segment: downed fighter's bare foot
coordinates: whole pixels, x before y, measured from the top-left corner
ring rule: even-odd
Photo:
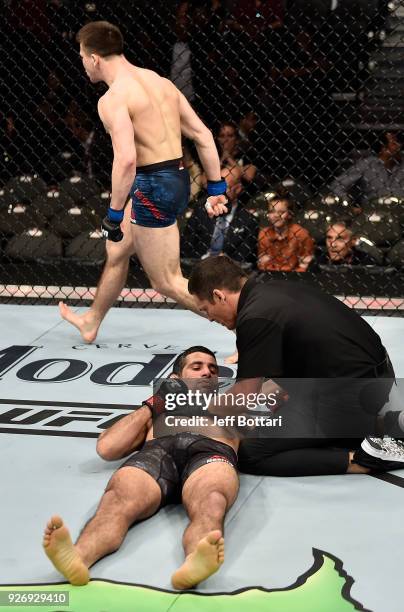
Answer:
[[[200,540],[194,552],[188,555],[184,563],[172,576],[172,583],[174,588],[178,590],[190,589],[217,571],[224,560],[224,540],[220,530],[216,530],[211,532],[205,537]]]
[[[87,584],[89,580],[89,571],[76,550],[72,541],[68,530],[60,516],[53,516],[47,524],[44,534],[43,545],[46,554],[58,571],[73,585],[78,586]]]
[[[225,363],[228,364],[237,364],[238,362],[238,351],[236,351],[236,352],[229,356],[225,358]]]
[[[101,321],[98,320],[98,319],[90,309],[84,313],[80,314],[74,313],[64,302],[60,301],[59,304],[59,310],[62,318],[76,327],[79,331],[83,339],[87,343],[92,343],[96,338]]]

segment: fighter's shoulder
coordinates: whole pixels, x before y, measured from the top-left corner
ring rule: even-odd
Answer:
[[[178,91],[176,87],[172,81],[165,77],[160,75],[156,72],[152,70],[143,68],[138,68],[138,74],[142,79],[146,79],[149,83],[153,81],[156,86],[164,87],[162,88],[169,89],[173,91]]]
[[[119,101],[124,101],[126,97],[125,92],[121,89],[117,89],[119,88],[114,89],[110,88],[107,92],[100,97],[98,101],[98,109],[105,110],[114,105]]]
[[[98,106],[98,111],[101,119],[119,106],[123,105],[127,105],[127,93],[125,87],[111,87],[104,95],[99,98],[97,106]]]
[[[136,75],[139,77],[143,79],[154,79],[163,82],[167,82],[171,83],[171,81],[165,77],[159,74],[155,71],[148,68],[138,67],[136,67],[136,72],[135,77]]]

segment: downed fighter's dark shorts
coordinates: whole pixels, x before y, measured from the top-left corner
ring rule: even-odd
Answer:
[[[136,177],[130,192],[130,196],[132,200],[131,223],[146,227],[167,227],[174,224],[178,216],[183,213],[189,202],[190,190],[190,180],[188,171],[183,165],[180,158],[136,168]]]
[[[141,450],[133,454],[120,468],[130,466],[141,469],[150,474],[160,487],[162,495],[160,508],[166,504],[181,503],[182,488],[186,480],[195,470],[204,465],[217,462],[227,463],[236,469],[237,456],[232,447],[227,444],[196,434],[184,432],[159,438],[146,442]]]

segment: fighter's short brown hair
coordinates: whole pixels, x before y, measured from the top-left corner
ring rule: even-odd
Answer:
[[[188,290],[191,295],[195,295],[200,299],[206,299],[213,303],[213,293],[214,289],[225,289],[235,293],[241,290],[244,281],[248,276],[241,266],[227,256],[215,256],[199,261],[193,268],[189,279]]]
[[[86,24],[80,29],[76,36],[76,41],[83,46],[86,51],[90,54],[94,53],[102,57],[106,57],[112,55],[121,55],[123,52],[123,37],[120,29],[116,26],[106,21],[94,21]]]

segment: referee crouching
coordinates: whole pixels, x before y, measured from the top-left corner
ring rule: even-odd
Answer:
[[[305,283],[286,280],[267,280],[264,275],[248,277],[241,267],[224,255],[199,261],[193,269],[189,282],[189,291],[197,300],[199,308],[208,318],[236,331],[238,358],[237,381],[259,381],[256,391],[260,389],[263,381],[270,379],[289,398],[279,409],[283,425],[280,429],[245,439],[240,445],[239,466],[242,471],[259,475],[291,476],[360,473],[404,468],[404,445],[402,441],[388,436],[400,432],[399,413],[387,413],[386,419],[379,416],[387,401],[394,379],[394,371],[387,353],[377,333],[354,311],[335,298]],[[383,430],[384,423],[389,423],[390,431]]]

